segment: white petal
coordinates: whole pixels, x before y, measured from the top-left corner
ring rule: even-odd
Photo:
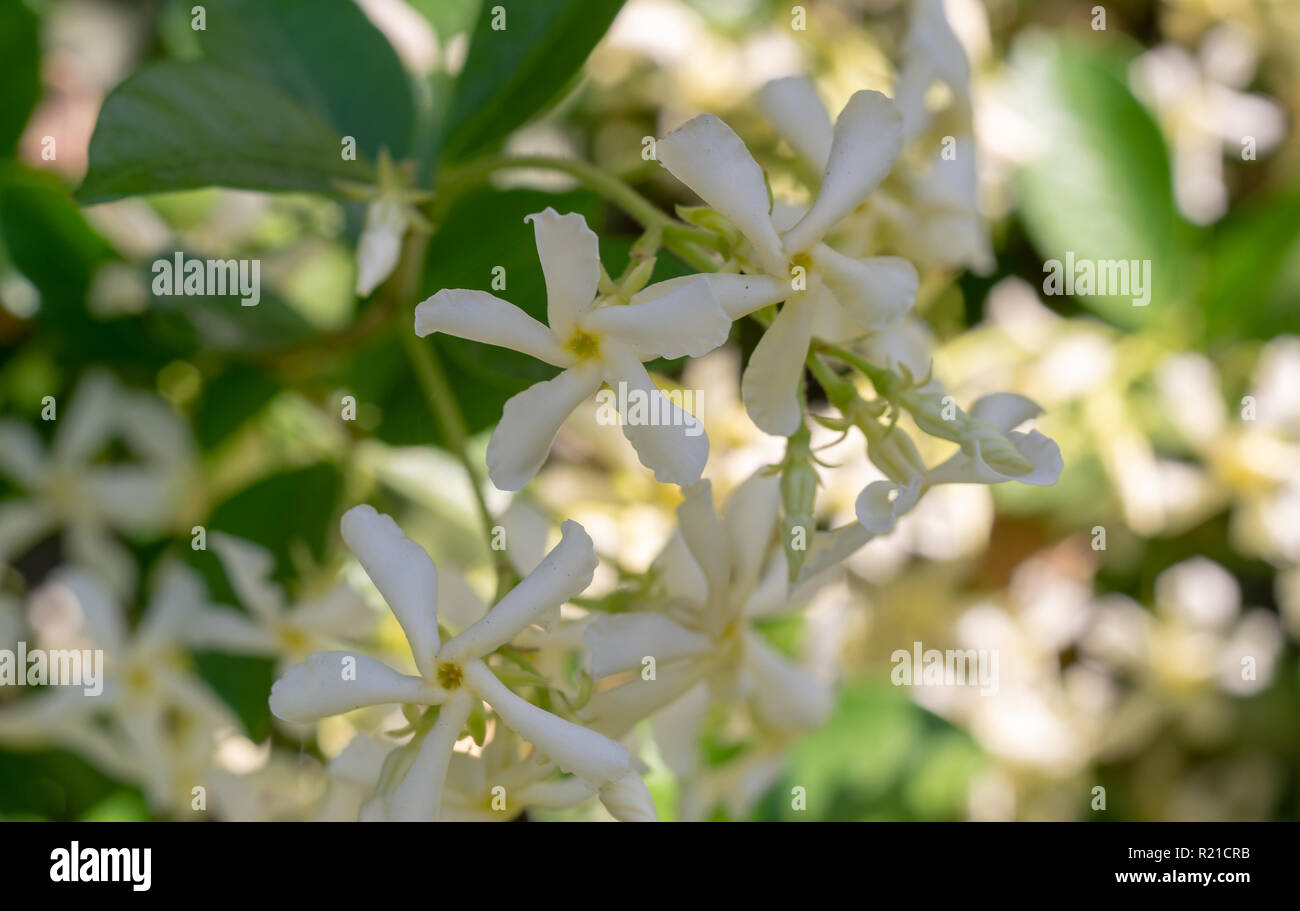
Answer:
[[[515,497],[500,518],[500,523],[504,531],[507,544],[506,552],[512,566],[520,576],[528,575],[541,562],[547,551],[547,540],[552,524],[550,518],[539,508],[523,497]]]
[[[279,647],[269,630],[245,614],[230,608],[212,608],[197,612],[192,621],[181,631],[181,639],[187,647],[203,650],[211,650],[244,655],[278,655]]]
[[[408,226],[408,214],[405,206],[400,201],[380,199],[370,204],[367,208],[364,227],[358,240],[356,294],[364,298],[390,276],[400,259],[402,241]]]
[[[651,725],[655,743],[666,764],[682,779],[692,779],[699,767],[701,755],[699,740],[708,712],[713,703],[711,692],[706,684],[699,683],[651,718]]]
[[[263,618],[270,618],[279,615],[284,606],[284,594],[280,587],[270,580],[274,569],[274,557],[269,551],[260,546],[220,532],[214,532],[211,537],[212,548],[220,559],[228,577],[232,588],[242,605]]]
[[[656,665],[680,658],[706,654],[713,648],[713,642],[707,635],[686,629],[664,615],[653,611],[603,615],[586,628],[584,638],[589,651],[589,671],[594,679],[629,670],[641,671],[645,657],[654,657]]]
[[[304,723],[370,706],[411,702],[428,704],[436,694],[418,677],[403,675],[379,661],[354,652],[331,651],[314,653],[303,662],[290,667],[282,677],[273,684],[270,696],[270,710],[282,720],[294,723]]]
[[[473,698],[466,692],[456,694],[441,707],[438,718],[431,729],[426,733],[417,753],[401,782],[388,794],[383,797],[387,819],[392,821],[435,822],[440,820],[443,788],[454,746],[473,707]]]
[[[376,624],[378,617],[355,590],[345,583],[341,583],[318,596],[294,606],[290,613],[294,625],[299,628],[312,631],[335,639],[356,640],[365,636]]]
[[[444,570],[439,577],[439,618],[441,623],[457,633],[469,628],[486,614],[488,607],[458,572]],[[507,542],[511,540],[507,535]]]
[[[613,387],[624,381],[630,391],[638,391],[643,396],[650,414],[657,416],[655,423],[630,423],[625,413],[622,428],[625,436],[634,447],[642,464],[654,471],[656,480],[660,482],[687,485],[699,480],[708,457],[709,445],[700,420],[668,399],[653,382],[643,366],[630,352],[625,350],[607,353],[606,381]]]
[[[550,206],[541,212],[526,216],[525,221],[533,223],[537,249],[546,282],[549,326],[557,337],[566,338],[571,335],[579,318],[591,308],[596,297],[600,271],[598,238],[590,229],[581,213],[571,213],[561,216]]]
[[[730,558],[725,527],[715,508],[710,480],[702,480],[684,491],[685,497],[676,509],[680,535],[706,579],[707,595],[712,605],[720,606],[727,596],[731,571]]]
[[[0,421],[0,472],[29,489],[38,483],[44,472],[46,457],[40,438],[30,426],[16,421]]]
[[[57,519],[48,512],[44,504],[36,500],[9,500],[0,503],[0,563],[8,563],[29,546],[35,543],[57,525]]]
[[[104,519],[120,530],[154,531],[165,524],[174,511],[180,494],[172,478],[160,474],[159,468],[132,464],[90,465],[84,469],[81,484],[86,496]]]
[[[465,680],[476,694],[489,703],[505,725],[535,746],[538,751],[552,761],[561,769],[599,785],[618,779],[631,768],[631,758],[626,748],[599,733],[564,720],[529,703],[513,693],[481,662],[475,661],[465,665]]]
[[[561,540],[534,571],[525,578],[471,627],[447,643],[438,656],[438,661],[454,661],[485,655],[507,643],[544,613],[561,605],[586,589],[590,584],[598,562],[591,539],[577,522],[570,520],[563,522]]]
[[[47,611],[57,612],[60,616],[43,618],[58,627],[64,629],[63,611],[70,610],[74,613],[66,620],[79,620],[79,628],[91,642],[109,654],[119,654],[125,646],[127,633],[126,618],[120,603],[103,583],[91,573],[78,568],[66,567],[55,571],[45,583],[32,594],[29,606],[30,623],[36,628],[45,624],[39,615]]]
[[[791,294],[789,279],[764,275],[749,275],[730,273],[705,273],[677,277],[649,285],[631,299],[631,304],[636,305],[659,299],[692,283],[703,280],[708,283],[721,308],[731,320],[736,320],[764,307],[784,300]]]
[[[857,259],[844,256],[820,243],[814,250],[813,256],[821,278],[836,300],[858,323],[867,328],[882,328],[897,322],[915,303],[919,280],[915,266],[907,260],[897,256],[886,256]]]
[[[746,632],[747,667],[750,672],[753,687],[752,698],[756,712],[767,724],[784,729],[806,729],[816,727],[825,721],[832,709],[832,695],[829,688],[807,670],[788,659],[755,633]]]
[[[817,534],[814,538],[803,567],[796,582],[796,588],[800,588],[826,571],[837,566],[871,540],[874,536],[860,522],[852,522],[832,531]]]
[[[120,388],[115,378],[105,371],[93,369],[87,372],[74,391],[71,403],[59,420],[53,444],[52,459],[60,464],[69,465],[89,461],[112,435]]]
[[[683,601],[695,606],[703,606],[708,598],[708,582],[703,570],[687,545],[679,529],[671,535],[661,551],[656,557],[653,565],[657,576],[663,581],[667,598],[674,601]]]
[[[599,789],[581,778],[575,777],[566,777],[529,784],[515,793],[515,802],[522,807],[537,807],[547,809],[565,809],[575,806],[599,793]]]
[[[787,251],[794,254],[808,249],[825,235],[830,228],[861,205],[889,172],[902,147],[902,116],[892,102],[881,93],[863,90],[854,94],[838,117],[824,177],[817,198],[804,218],[782,237]]]
[[[64,545],[71,562],[92,570],[121,598],[129,597],[134,591],[137,579],[137,568],[134,555],[103,525],[96,521],[88,519],[74,522],[64,528]]]
[[[782,138],[788,142],[805,162],[818,172],[824,171],[831,149],[834,133],[829,113],[820,98],[813,82],[805,76],[791,76],[770,81],[763,86],[757,97],[757,109],[773,124]]]
[[[672,359],[684,356],[700,357],[726,341],[733,320],[721,309],[708,281],[698,279],[686,283],[667,294],[645,302],[602,307],[588,314],[582,321],[583,329],[598,337],[607,335],[634,349],[641,361],[659,357]]]
[[[699,683],[714,665],[707,656],[656,665],[656,677],[648,681],[637,674],[628,683],[595,694],[583,711],[582,716],[593,728],[611,737],[623,737],[642,720],[653,715]]]
[[[545,461],[560,426],[578,404],[590,397],[600,385],[601,376],[597,363],[591,362],[562,372],[550,380],[539,382],[509,399],[504,406],[502,416],[489,442],[486,456],[490,479],[498,489],[510,491],[519,490],[532,479]]]
[[[568,366],[574,359],[562,349],[551,329],[531,317],[521,309],[485,291],[457,289],[444,289],[417,305],[415,312],[415,334],[424,337],[437,332],[518,351],[557,366]]]
[[[1016,481],[1034,486],[1053,486],[1058,479],[1064,466],[1058,444],[1037,431],[1026,433],[1012,431],[1005,435],[1019,453],[1032,464],[1032,470],[1022,475],[1006,475],[991,468],[979,455],[980,445],[977,440],[974,445],[974,456],[959,452],[929,472],[926,479],[928,484],[955,483],[975,483],[990,484],[1008,481]]]
[[[404,630],[417,667],[426,678],[431,678],[434,658],[440,644],[437,626],[437,573],[434,564],[422,547],[404,536],[395,521],[389,516],[378,513],[372,506],[362,504],[345,512],[340,524],[343,539],[383,597]]]
[[[969,414],[973,418],[987,422],[1004,432],[1010,431],[1041,414],[1043,410],[1039,405],[1027,397],[1013,393],[996,393],[982,397],[972,404]]]
[[[730,553],[732,595],[745,599],[753,590],[770,553],[778,524],[781,499],[779,479],[761,469],[730,493],[724,514],[725,540]]]
[[[882,535],[891,532],[897,521],[911,509],[919,499],[921,491],[921,478],[916,478],[906,485],[900,485],[887,481],[876,481],[867,485],[857,499],[855,509],[860,523],[875,535]]]
[[[728,125],[714,115],[704,114],[694,118],[656,143],[656,157],[671,173],[691,189],[711,207],[733,222],[753,245],[763,268],[768,274],[783,276],[787,275],[787,261],[769,215],[770,207],[768,191],[763,173],[742,141]]]
[[[652,822],[658,819],[653,800],[641,776],[636,771],[629,771],[613,782],[600,789],[600,800],[605,807],[617,820],[625,822]]]
[[[195,618],[208,604],[205,582],[196,570],[173,559],[167,559],[154,574],[152,593],[143,620],[137,629],[135,639],[136,646],[165,648],[181,641]]]
[[[747,411],[756,426],[768,434],[788,437],[798,429],[801,419],[800,383],[811,338],[811,326],[814,313],[812,302],[806,295],[787,301],[754,350],[742,378],[742,394]]]

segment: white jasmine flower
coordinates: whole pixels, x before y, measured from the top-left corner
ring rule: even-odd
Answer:
[[[410,187],[405,169],[395,164],[385,148],[380,154],[377,164],[377,181],[374,187],[344,183],[342,187],[346,193],[368,201],[363,229],[358,240],[356,294],[360,297],[367,297],[392,274],[400,259],[403,241],[407,231],[413,227],[428,228],[427,223],[414,204],[428,198],[428,194]]]
[[[392,609],[410,645],[419,676],[407,676],[372,658],[349,652],[321,652],[290,669],[271,689],[271,710],[284,721],[304,723],[364,707],[392,703],[440,706],[432,726],[420,732],[418,747],[403,777],[369,803],[364,817],[431,821],[441,818],[443,787],[455,742],[480,700],[489,704],[502,724],[519,734],[559,768],[600,789],[620,781],[631,769],[631,757],[623,745],[539,708],[513,693],[486,663],[487,657],[555,606],[577,595],[589,585],[597,563],[590,539],[577,523],[565,522],[561,541],[526,578],[481,618],[444,644],[438,628],[438,581],[435,566],[420,546],[404,537],[394,520],[365,505],[348,510],[342,521],[342,536]]]
[[[72,560],[97,572],[122,596],[134,588],[135,562],[112,532],[143,533],[163,531],[175,517],[190,466],[192,450],[186,427],[165,402],[151,395],[122,388],[109,373],[93,369],[80,381],[65,411],[57,410],[53,440],[47,448],[32,428],[15,420],[0,420],[0,470],[28,494],[28,498],[0,502],[0,562],[8,562],[51,531],[62,529],[65,547]],[[119,440],[134,459],[104,464],[96,460],[112,440]]]
[[[772,294],[749,302],[749,312],[776,300],[787,301],[754,351],[742,382],[743,397],[752,419],[765,432],[788,437],[798,426],[802,412],[798,386],[815,323],[842,324],[847,319],[865,330],[892,325],[914,304],[917,285],[915,267],[899,257],[850,258],[820,241],[836,224],[859,208],[888,173],[902,146],[902,119],[891,101],[876,91],[854,93],[833,127],[808,106],[806,81],[779,80],[766,86],[760,102],[768,115],[785,124],[803,148],[823,159],[825,166],[821,187],[812,205],[802,213],[772,207],[763,172],[741,140],[724,122],[709,113],[695,118],[657,142],[657,157],[666,168],[738,228],[749,244],[739,252],[745,271],[767,277]]]
[[[340,642],[353,641],[373,626],[376,619],[359,595],[346,584],[340,584],[315,597],[289,606],[283,589],[271,579],[275,561],[271,553],[258,545],[214,531],[210,537],[212,547],[226,570],[232,589],[248,612],[217,608],[203,612],[188,629],[188,634],[211,647],[232,653],[282,657],[287,660],[301,660],[312,652],[336,648]]]
[[[661,393],[641,363],[659,357],[700,356],[724,343],[732,320],[719,305],[710,284],[702,279],[676,284],[664,294],[647,289],[624,306],[597,297],[600,269],[598,240],[579,213],[560,215],[550,207],[527,218],[532,222],[547,287],[549,327],[518,308],[484,291],[444,289],[416,307],[415,332],[421,337],[440,332],[520,351],[563,369],[557,377],[541,382],[509,399],[487,449],[488,474],[499,489],[519,490],[538,472],[565,417],[604,383],[642,393],[657,421],[624,421],[623,432],[659,482],[689,484],[699,479],[708,455],[708,437],[693,430],[696,421]]]
[[[634,679],[594,696],[584,715],[599,729],[617,736],[645,717],[674,702],[702,681],[707,681],[715,701],[747,700],[763,724],[786,731],[812,728],[828,717],[832,695],[824,682],[777,651],[752,627],[752,621],[786,612],[809,597],[822,579],[790,592],[784,549],[775,545],[779,524],[780,490],[775,476],[757,473],[734,491],[722,516],[715,511],[710,482],[703,481],[687,490],[685,501],[678,507],[679,529],[655,563],[666,589],[660,608],[601,616],[586,629],[590,671],[595,679],[631,672]],[[647,681],[641,674],[646,656],[655,658],[655,678]]]

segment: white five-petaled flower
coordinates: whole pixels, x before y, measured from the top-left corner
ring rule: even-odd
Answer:
[[[715,510],[710,482],[704,480],[686,490],[686,499],[678,508],[679,528],[656,561],[667,590],[661,609],[603,615],[586,629],[591,675],[597,679],[633,671],[632,680],[594,695],[583,715],[598,729],[616,736],[703,684],[712,691],[712,701],[747,700],[764,726],[785,731],[809,729],[823,722],[831,710],[831,693],[826,683],[780,653],[752,627],[752,621],[781,614],[802,603],[828,578],[824,576],[790,591],[785,550],[775,543],[779,524],[780,494],[777,478],[760,471],[734,490],[722,515]],[[646,656],[655,658],[655,678],[646,680],[641,674]]]
[[[657,142],[657,159],[675,176],[737,227],[749,244],[740,254],[746,271],[766,278],[767,298],[751,293],[749,312],[779,300],[787,301],[754,351],[742,381],[742,394],[753,421],[766,432],[787,437],[797,429],[801,417],[800,382],[811,337],[823,327],[843,338],[846,322],[859,326],[859,334],[893,325],[914,304],[918,281],[915,269],[907,260],[891,256],[857,259],[843,255],[821,241],[840,221],[859,208],[888,173],[902,146],[902,119],[891,101],[879,92],[855,92],[832,128],[821,104],[808,105],[806,82],[781,80],[767,86],[759,102],[770,117],[797,125],[794,132],[810,144],[809,153],[826,165],[817,198],[805,212],[771,204],[763,172],[742,141],[721,119],[706,113],[695,118]]]
[[[437,821],[442,815],[442,792],[454,746],[479,701],[487,702],[504,725],[519,734],[558,767],[625,804],[629,788],[642,797],[636,807],[643,816],[651,803],[626,748],[605,736],[561,718],[524,700],[500,681],[485,659],[545,614],[587,588],[598,562],[590,539],[579,524],[565,521],[561,541],[520,583],[481,618],[445,644],[440,638],[437,610],[437,570],[424,549],[404,536],[394,520],[363,504],[348,511],[342,519],[342,536],[386,601],[406,634],[419,676],[405,675],[374,659],[350,652],[318,652],[289,670],[271,689],[271,710],[284,721],[303,723],[369,706],[390,703],[440,706],[402,780],[367,804],[365,818]]]
[[[971,427],[985,431],[1002,446],[1008,443],[1031,466],[1029,471],[1015,475],[998,470],[985,460],[983,451],[986,439],[976,432],[962,442],[962,449],[937,466],[904,478],[869,483],[857,499],[856,510],[859,521],[871,534],[885,534],[892,530],[898,519],[913,508],[925,490],[939,484],[992,484],[1014,481],[1034,486],[1053,486],[1064,467],[1058,444],[1037,430],[1025,432],[1014,429],[1040,414],[1043,410],[1029,398],[1013,393],[997,393],[979,398],[970,408]],[[926,418],[920,417],[922,427],[926,430]],[[903,433],[896,427],[892,432]]]
[[[624,422],[623,432],[659,481],[686,485],[698,480],[708,456],[708,438],[693,431],[694,420],[660,392],[641,363],[650,359],[702,355],[725,342],[732,319],[719,305],[710,283],[697,276],[666,289],[651,285],[626,304],[612,303],[597,296],[600,269],[598,240],[579,213],[560,215],[551,208],[527,217],[533,224],[547,290],[548,327],[516,307],[484,291],[444,289],[417,306],[414,331],[421,337],[440,332],[520,351],[563,369],[557,377],[535,385],[508,400],[487,451],[488,474],[499,489],[519,490],[537,473],[564,418],[604,383],[641,392],[661,419],[652,423]]]
[[[132,533],[162,531],[175,516],[191,459],[191,445],[183,423],[163,401],[151,395],[122,388],[110,374],[94,369],[80,381],[65,412],[57,416],[53,442],[46,448],[32,428],[18,421],[0,420],[0,470],[29,494],[28,498],[0,501],[0,564],[7,561],[54,529],[63,529],[65,548],[74,561],[95,570],[121,597],[135,587],[135,562],[111,531]],[[107,445],[116,438],[134,459],[99,465],[96,460]]]

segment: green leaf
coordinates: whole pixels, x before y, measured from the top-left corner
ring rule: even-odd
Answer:
[[[209,532],[217,530],[260,544],[272,552],[276,559],[277,577],[282,580],[290,575],[294,564],[292,550],[305,544],[318,561],[323,557],[326,542],[332,533],[335,503],[341,490],[341,480],[337,471],[331,464],[320,464],[285,471],[260,479],[220,504],[212,513],[208,523]]]
[[[269,375],[251,367],[233,365],[214,378],[204,389],[195,414],[195,429],[199,444],[205,451],[215,447],[246,422],[256,416],[281,388]]]
[[[1017,175],[1021,216],[1040,257],[1064,261],[1068,252],[1078,260],[1150,260],[1151,294],[1148,306],[1133,306],[1133,295],[1079,295],[1078,302],[1124,328],[1179,320],[1186,276],[1188,228],[1175,210],[1167,149],[1158,126],[1124,85],[1122,61],[1083,42],[1028,32],[1013,49],[1013,83],[1019,109],[1031,124],[1041,145]]]
[[[413,107],[409,77],[391,46],[353,0],[226,0],[209,4],[206,31],[198,34],[205,57],[212,63],[256,77],[274,85],[335,128],[334,155],[339,155],[341,136],[354,136],[359,149],[373,159],[384,146],[397,158],[404,156],[410,147]]]
[[[504,138],[509,132],[537,116],[541,109],[556,97],[582,65],[621,7],[623,0],[516,0],[512,2],[483,3],[472,38],[467,60],[458,82],[445,129],[444,155],[458,159]],[[492,11],[504,8],[505,29],[493,29],[500,18]]]
[[[341,160],[339,134],[328,123],[277,88],[250,76],[207,62],[160,62],[137,71],[106,98],[90,143],[88,174],[77,195],[83,205],[133,195],[218,185],[264,191],[334,192],[336,179],[368,182],[374,178],[368,162]]]
[[[36,16],[22,0],[9,0],[0,7],[0,60],[4,61],[4,87],[0,95],[0,155],[8,155],[12,153],[34,107],[40,91],[39,66],[39,24]]]
[[[1226,221],[1219,227],[1209,257],[1209,274],[1202,300],[1207,335],[1211,338],[1246,336],[1265,339],[1296,329],[1296,301],[1300,299],[1300,220],[1295,215],[1300,209],[1300,190],[1293,190],[1268,199],[1245,210]]]

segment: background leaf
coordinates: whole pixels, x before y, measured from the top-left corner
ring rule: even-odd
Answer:
[[[37,100],[40,91],[39,74],[40,41],[37,16],[20,0],[9,0],[0,6],[0,60],[4,61],[4,91],[0,92],[0,156],[12,153]]]

